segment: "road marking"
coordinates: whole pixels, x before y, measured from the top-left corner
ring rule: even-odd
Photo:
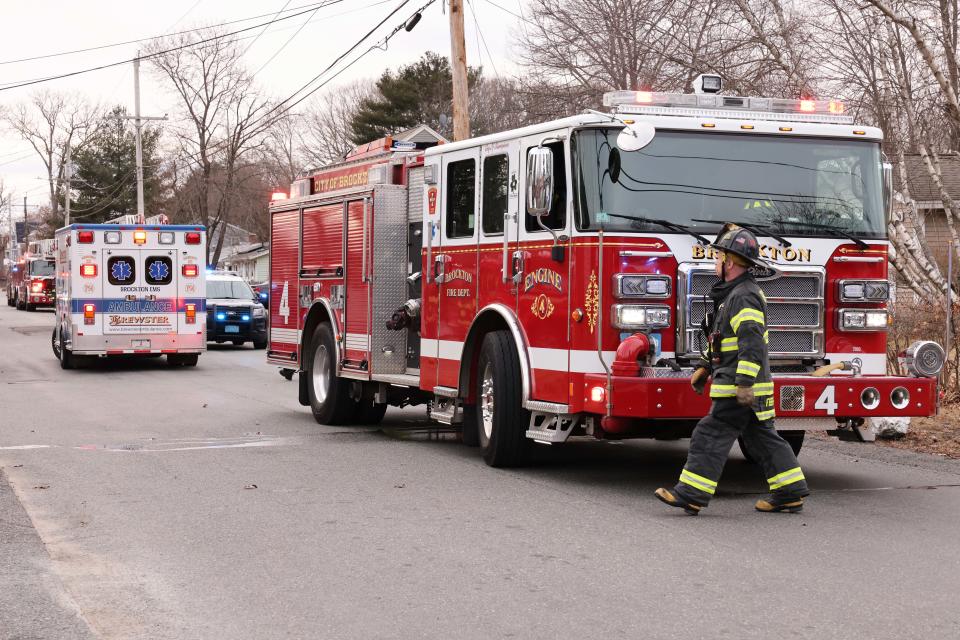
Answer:
[[[0,450],[22,450],[39,449],[52,448],[52,445],[21,445],[17,446],[12,446],[0,447]]]

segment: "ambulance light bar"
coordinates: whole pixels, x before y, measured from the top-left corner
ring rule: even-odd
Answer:
[[[702,116],[743,119],[799,121],[845,124],[853,124],[853,118],[844,114],[845,104],[837,100],[794,99],[731,96],[712,94],[688,94],[622,90],[604,93],[604,106],[616,108],[619,113],[642,113],[696,117]]]

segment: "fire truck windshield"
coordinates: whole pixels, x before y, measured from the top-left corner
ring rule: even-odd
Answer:
[[[659,130],[651,144],[634,153],[616,149],[617,128],[580,130],[573,138],[576,218],[579,230],[662,232],[664,227],[641,219],[665,219],[701,233],[717,232],[724,221],[733,220],[768,227],[772,231],[794,236],[831,236],[841,232],[860,238],[886,237],[882,198],[880,145],[866,141]]]
[[[35,276],[50,276],[55,274],[55,262],[46,260],[35,260],[30,262],[30,275]]]

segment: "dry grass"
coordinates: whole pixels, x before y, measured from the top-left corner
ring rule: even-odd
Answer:
[[[897,448],[929,453],[951,458],[960,459],[960,403],[953,403],[940,408],[939,416],[928,418],[914,418],[911,422],[908,432],[904,437],[892,440],[878,439],[877,444]]]

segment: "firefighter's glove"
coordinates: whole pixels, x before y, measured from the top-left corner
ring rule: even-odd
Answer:
[[[752,406],[755,398],[754,389],[751,387],[737,386],[736,397],[738,404],[745,406]]]
[[[690,382],[692,388],[698,395],[702,395],[709,376],[709,370],[703,366],[696,369],[691,377]]]

